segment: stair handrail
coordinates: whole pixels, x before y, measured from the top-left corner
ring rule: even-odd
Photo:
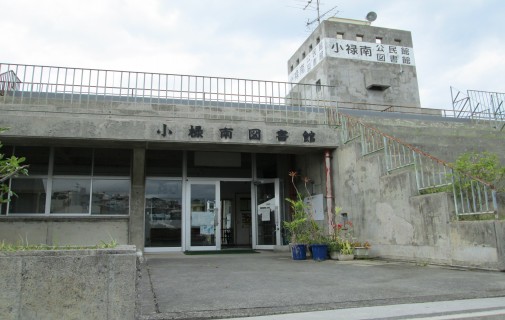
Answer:
[[[337,121],[343,130],[348,130],[348,124],[353,123],[359,127],[359,131],[361,135],[362,151],[362,155],[366,155],[363,151],[363,144],[366,143],[364,135],[368,130],[383,137],[384,139],[384,150],[386,150],[386,157],[388,157],[387,150],[387,145],[389,141],[396,143],[412,151],[413,155],[413,161],[408,165],[416,165],[416,178],[418,191],[433,189],[447,184],[441,184],[424,187],[424,180],[421,184],[422,175],[418,171],[418,164],[416,161],[416,156],[422,161],[422,157],[426,158],[448,169],[451,179],[451,184],[453,188],[453,194],[456,212],[457,216],[462,215],[486,213],[494,213],[496,218],[498,213],[497,194],[496,187],[491,183],[467,173],[455,169],[452,164],[436,157],[398,138],[383,132],[377,128],[363,122],[355,117],[343,113],[339,111],[337,114]],[[470,199],[468,193],[466,196],[461,189],[457,190],[455,180],[465,179],[470,181],[471,187],[472,199]],[[470,212],[472,208],[476,210],[478,206],[482,209],[485,208],[489,209],[489,202],[492,202],[492,210],[483,210],[480,212]],[[355,140],[358,136],[346,141],[345,137],[346,133],[342,132],[344,143]],[[398,168],[386,168],[388,173]],[[472,186],[476,182],[482,185],[482,190],[480,186]],[[488,199],[488,190],[491,190],[491,199]],[[388,159],[386,159],[386,167],[388,164]],[[482,197],[486,198],[483,201]]]

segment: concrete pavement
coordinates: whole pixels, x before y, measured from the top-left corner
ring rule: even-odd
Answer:
[[[320,311],[345,309],[479,298],[505,297],[505,275],[499,272],[453,269],[453,268],[376,260],[358,260],[343,262],[330,260],[322,262],[307,261],[292,261],[288,253],[262,252],[258,254],[197,255],[189,256],[178,253],[159,255],[148,255],[141,267],[140,292],[139,299],[141,319],[206,319],[231,318],[311,312],[313,317]]]

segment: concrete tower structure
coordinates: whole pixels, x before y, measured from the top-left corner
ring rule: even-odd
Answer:
[[[391,29],[372,26],[369,21],[365,21],[337,18],[331,18],[322,22],[306,40],[288,61],[289,81],[294,83],[313,84],[321,86],[333,86],[337,88],[327,94],[338,101],[341,108],[355,108],[377,110],[385,110],[389,108],[420,108],[420,101],[412,38],[409,31]]]

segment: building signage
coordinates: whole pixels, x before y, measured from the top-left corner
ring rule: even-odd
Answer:
[[[190,125],[188,129],[188,136],[193,139],[200,138],[204,138],[204,128],[199,125]],[[225,128],[219,128],[219,132],[221,140],[231,140],[234,138],[233,133],[233,128],[223,127]],[[262,137],[262,133],[261,129],[253,128],[248,129],[248,140],[254,140],[261,141]],[[312,143],[316,142],[316,135],[313,131],[309,131],[305,130],[299,139],[303,138],[303,143]],[[289,132],[283,129],[279,129],[276,133],[275,139],[276,138],[278,142],[286,142],[289,137]],[[166,137],[175,133],[170,129],[168,128],[167,124],[162,124],[162,127],[155,132],[165,138]]]
[[[415,62],[413,48],[400,46],[339,39],[328,38],[324,38],[312,52],[304,59],[300,63],[289,75],[289,82],[297,83],[321,61],[326,57],[357,60],[393,64],[415,66]]]

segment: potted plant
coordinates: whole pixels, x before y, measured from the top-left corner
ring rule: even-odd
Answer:
[[[307,245],[310,240],[310,222],[307,213],[307,207],[296,187],[294,180],[297,175],[295,171],[289,173],[293,185],[297,193],[296,200],[288,198],[285,199],[290,205],[293,215],[291,221],[284,221],[283,224],[290,234],[290,247],[293,260],[305,260],[307,255]]]
[[[342,239],[340,253],[338,256],[338,260],[345,261],[353,260],[354,258],[354,249],[351,242],[349,240],[345,239],[343,241]]]
[[[293,219],[290,221],[283,221],[284,226],[289,232],[291,237],[290,242],[290,246],[293,260],[306,260],[306,249],[309,239],[307,232],[307,218],[305,214],[304,210],[300,210],[300,200],[296,200],[286,199],[290,203],[293,210]],[[302,206],[304,201],[301,201]]]
[[[338,255],[340,254],[341,246],[340,241],[337,240],[332,237],[331,237],[329,242],[328,245],[328,249],[330,258],[334,260],[338,260]]]
[[[310,247],[313,260],[318,261],[323,261],[327,259],[328,253],[328,237],[324,235],[322,230],[320,226],[314,221],[310,219],[309,223],[311,239],[310,240]]]
[[[366,241],[362,243],[361,242],[357,242],[353,243],[354,250],[354,254],[356,259],[364,259],[368,258],[369,253],[369,249],[371,246],[371,244],[367,241]]]

